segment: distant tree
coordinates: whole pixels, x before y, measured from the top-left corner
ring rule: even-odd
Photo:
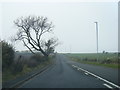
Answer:
[[[107,54],[108,54],[108,52],[104,52]]]
[[[55,49],[55,48],[58,44],[58,39],[52,38],[48,40],[44,43],[45,45],[44,44],[45,48],[45,52],[47,53],[48,56],[50,53],[54,53]]]
[[[102,52],[105,53],[105,51]]]
[[[14,60],[14,55],[15,57],[14,53],[15,53],[13,46],[4,41],[0,41],[1,44],[2,42],[2,67],[3,71],[8,68],[10,67]]]
[[[31,16],[29,16],[24,18],[22,17],[20,18],[15,21],[14,22],[18,29],[19,30],[14,40],[16,41],[18,40],[22,41],[27,48],[34,54],[36,53],[33,51],[37,50],[35,51],[40,51],[44,56],[48,57],[49,55],[48,51],[47,53],[42,47],[44,46],[42,46],[43,40],[41,39],[42,35],[48,32],[51,32],[54,26],[53,27],[52,22],[49,22],[47,18],[47,17]],[[50,44],[54,44],[53,43],[51,39],[49,42],[48,40],[48,44],[50,41]],[[53,48],[49,48],[49,46],[49,45],[45,44],[48,46],[48,50],[49,49],[53,50],[51,49]]]

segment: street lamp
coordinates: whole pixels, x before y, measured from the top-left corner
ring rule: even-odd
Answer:
[[[96,38],[97,50],[97,55],[98,53],[98,22],[94,22],[96,25]],[[97,60],[98,62],[98,57]]]

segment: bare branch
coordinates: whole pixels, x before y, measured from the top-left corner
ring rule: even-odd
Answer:
[[[25,46],[34,54],[35,54],[25,42],[26,41],[22,40]]]
[[[43,44],[41,44],[41,37],[44,33],[51,32],[53,28],[52,22],[48,22],[48,21],[47,17],[46,17],[29,16],[24,18],[22,17],[20,18],[15,21],[14,22],[17,27],[18,27],[19,31],[17,34],[16,40],[22,40],[25,46],[33,53],[31,48],[32,47],[33,48],[38,51],[40,51],[44,54],[42,55],[48,56],[46,52],[41,48],[43,48]],[[35,34],[35,38],[32,33],[33,31]],[[28,43],[26,45],[25,41],[25,39]],[[31,46],[31,47],[27,47],[29,46],[27,45]]]

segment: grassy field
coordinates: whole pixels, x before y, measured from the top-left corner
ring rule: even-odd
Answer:
[[[118,68],[119,67],[120,69],[120,64],[119,66],[120,62],[118,62],[118,54],[116,53],[97,53],[99,54],[93,53],[72,53],[70,54],[70,53],[65,55],[70,56],[68,57],[72,58],[72,60],[82,63],[89,64],[97,65],[109,67],[114,68]]]

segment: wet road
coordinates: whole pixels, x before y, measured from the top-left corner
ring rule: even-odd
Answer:
[[[70,61],[68,57],[64,55],[60,54],[58,54],[57,53],[56,58],[55,64],[40,74],[28,81],[21,85],[19,88],[108,88],[113,89],[111,88],[115,88],[117,87],[113,85],[106,82],[98,77],[95,77],[88,72],[82,71],[79,67],[80,64],[76,62]]]

